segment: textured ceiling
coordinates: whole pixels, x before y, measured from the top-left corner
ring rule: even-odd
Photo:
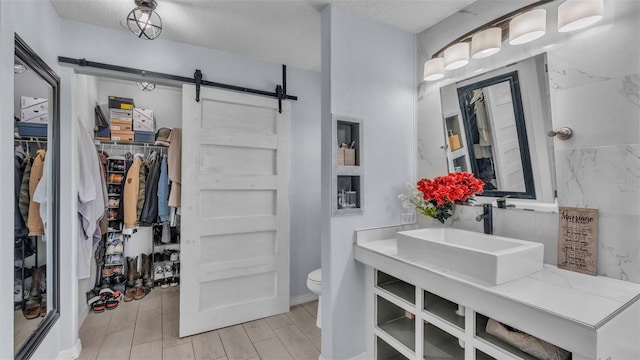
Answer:
[[[418,33],[470,4],[472,0],[194,0],[158,0],[157,12],[162,16],[163,25],[162,38],[205,47],[305,69],[320,71],[320,11],[327,4],[336,4],[358,15],[383,22],[412,33]],[[64,18],[124,30],[121,22],[135,6],[133,0],[50,0],[57,11]]]

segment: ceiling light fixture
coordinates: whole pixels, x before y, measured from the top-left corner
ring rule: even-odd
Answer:
[[[478,59],[490,56],[500,51],[502,43],[502,29],[499,27],[493,27],[482,31],[472,36],[471,45],[471,55],[473,59]]]
[[[546,32],[546,9],[535,9],[517,16],[510,21],[509,26],[509,45],[521,45],[535,40],[543,36]]]
[[[568,32],[580,29],[591,25],[601,20],[604,14],[604,0],[569,0],[558,6],[558,32]]]
[[[17,63],[15,63],[14,66],[14,74],[20,74],[24,73],[27,69],[27,68],[25,65]]]
[[[156,88],[156,84],[147,82],[136,82],[136,84],[139,88],[140,90],[144,91],[148,91],[148,92],[152,91]]]
[[[445,76],[444,59],[445,58],[440,57],[434,58],[427,61],[424,66],[424,81],[434,81],[442,78]]]
[[[527,43],[542,37],[546,32],[546,10],[537,8],[555,0],[540,0],[522,7],[484,24],[464,34],[443,47],[432,55],[431,59],[424,63],[424,81],[432,81],[440,79],[444,76],[445,70],[453,70],[465,66],[469,61],[469,43],[471,48],[471,57],[476,60],[493,55],[501,50],[502,42],[508,38],[511,45],[518,45]],[[604,9],[603,0],[567,0],[558,7],[558,31],[563,32],[576,30],[593,24],[603,18]]]
[[[458,69],[463,67],[469,63],[469,42],[461,42],[448,47],[444,52],[444,69],[448,71]]]
[[[162,22],[160,16],[155,10],[157,6],[156,0],[135,0],[136,8],[129,13],[126,19],[127,27],[139,38],[152,40],[158,37],[162,30]]]

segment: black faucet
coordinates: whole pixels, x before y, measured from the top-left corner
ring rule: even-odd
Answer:
[[[506,199],[511,196],[510,195],[506,195],[504,196],[496,199],[497,208],[506,209],[509,207],[514,207],[516,206],[512,204],[508,204],[507,206]]]
[[[484,233],[487,234],[493,234],[493,221],[492,210],[493,208],[491,203],[486,203],[482,205],[483,209],[483,213],[479,215],[476,217],[476,221],[480,221],[484,220]]]

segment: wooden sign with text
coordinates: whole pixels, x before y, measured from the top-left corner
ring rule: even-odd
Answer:
[[[597,265],[597,238],[598,210],[594,209],[565,207],[559,207],[558,257],[558,267],[564,269],[592,275],[596,275]]]

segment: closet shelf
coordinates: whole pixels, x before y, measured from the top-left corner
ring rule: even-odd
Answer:
[[[94,143],[96,145],[114,146],[125,147],[142,147],[146,148],[164,150],[168,150],[168,146],[156,145],[152,144],[154,143],[132,142],[127,142],[125,143],[116,141],[100,140],[95,140]]]

